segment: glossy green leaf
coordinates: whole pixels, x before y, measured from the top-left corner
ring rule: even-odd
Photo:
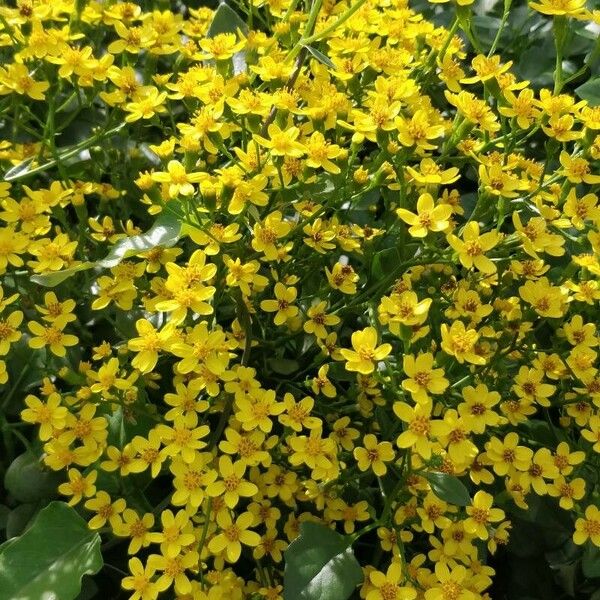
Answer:
[[[280,374],[285,375],[289,375],[299,370],[299,363],[295,360],[280,358],[273,358],[268,361],[270,366],[274,372]]]
[[[93,267],[106,268],[111,268],[117,265],[124,259],[152,249],[158,246],[173,247],[179,239],[181,234],[181,224],[177,217],[169,213],[163,213],[157,219],[153,227],[144,234],[123,238],[116,243],[105,258],[95,262],[86,262],[71,268],[51,273],[35,275],[31,278],[33,282],[46,287],[54,287],[80,271],[89,269]]]
[[[100,548],[101,541],[99,535],[89,530],[85,521],[67,503],[53,502],[40,512],[31,527],[22,535],[0,549],[0,597],[13,600],[36,600],[40,599],[73,600],[79,595],[82,575],[98,573],[103,564]]]
[[[310,54],[320,62],[326,66],[331,69],[335,69],[335,65],[330,58],[320,51],[313,47],[305,44],[304,48],[305,47]]]
[[[96,265],[104,268],[111,268],[117,265],[124,259],[152,249],[158,246],[171,247],[175,245],[179,238],[181,230],[181,224],[177,217],[169,213],[164,213],[159,216],[151,229],[144,234],[121,239],[113,246],[106,258],[97,262]]]
[[[226,33],[236,33],[239,28],[245,34],[247,31],[247,25],[233,9],[226,2],[221,2],[216,10],[212,21],[207,33],[207,37],[213,37],[219,34]]]
[[[285,554],[284,589],[284,600],[347,600],[363,579],[362,570],[351,549],[349,539],[322,525],[310,522],[303,522],[300,527],[300,534],[290,545]]]
[[[422,474],[428,481],[434,494],[444,501],[457,506],[468,506],[471,502],[469,492],[463,483],[455,476],[439,472],[429,472]]]
[[[74,275],[75,273],[89,269],[93,267],[95,263],[89,262],[83,262],[77,266],[54,272],[35,275],[31,276],[31,281],[40,285],[47,287],[54,287]]]
[[[371,269],[372,278],[375,280],[383,278],[396,268],[401,260],[401,255],[399,249],[395,247],[391,248],[387,248],[376,253],[373,258]]]
[[[17,505],[8,515],[6,525],[6,537],[12,542],[18,538],[14,537],[21,535],[27,528],[39,509],[38,502],[34,503],[25,503]]]
[[[590,541],[587,541],[582,558],[582,568],[584,576],[591,578],[596,578],[600,577],[600,548],[596,546]]]
[[[600,105],[600,77],[595,77],[576,88],[575,92],[579,97],[588,102],[590,106],[596,106]]]
[[[57,485],[64,479],[63,475],[45,468],[40,461],[40,457],[32,452],[28,451],[14,459],[5,473],[4,486],[15,500],[26,503],[32,502],[57,495]]]
[[[85,159],[81,153],[91,147],[114,135],[128,125],[124,122],[114,128],[100,133],[85,140],[78,144],[64,148],[58,148],[56,157],[43,164],[35,164],[34,157],[30,157],[8,170],[2,178],[6,181],[15,181],[42,172],[46,171],[72,158],[76,160],[79,154],[79,160],[89,160],[89,155]]]

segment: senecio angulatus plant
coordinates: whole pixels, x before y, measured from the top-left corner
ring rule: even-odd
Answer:
[[[102,598],[168,599],[461,600],[501,598],[512,568],[534,540],[550,586],[558,570],[588,596],[600,587],[600,440],[599,310],[600,292],[600,82],[598,78],[600,13],[580,0],[514,2],[374,0],[253,0],[214,4],[154,1],[18,0],[0,6],[0,370],[4,472],[23,450],[34,455],[39,473],[56,476],[53,496],[101,536],[105,580],[117,582]],[[2,501],[13,511],[16,502],[9,488]],[[0,546],[0,560],[18,545]]]

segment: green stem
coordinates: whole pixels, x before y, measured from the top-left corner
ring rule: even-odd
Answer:
[[[488,54],[488,57],[492,56],[494,53],[500,40],[500,38],[504,29],[510,13],[510,8],[513,0],[505,0],[504,5],[504,10],[499,27]]]

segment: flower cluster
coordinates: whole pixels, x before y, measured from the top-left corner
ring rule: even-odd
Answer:
[[[167,590],[180,600],[253,597],[282,598],[285,551],[309,520],[369,545],[355,550],[364,574],[357,594],[368,600],[460,600],[487,598],[495,570],[486,563],[509,539],[512,514],[547,500],[566,512],[575,545],[600,546],[600,497],[595,486],[600,460],[600,383],[596,305],[600,299],[600,108],[572,95],[560,55],[571,24],[600,22],[581,0],[541,0],[529,7],[553,25],[557,51],[554,89],[535,88],[495,51],[457,34],[459,26],[472,38],[470,1],[443,5],[457,16],[450,27],[437,26],[400,0],[253,0],[232,8],[167,10],[164,3],[17,0],[15,8],[0,6],[0,159],[6,178],[0,185],[0,383],[25,423],[37,425],[40,461],[65,476],[58,491],[102,535],[127,549],[129,574],[121,582],[134,600],[154,600]],[[22,372],[41,368],[44,381],[24,390]]]

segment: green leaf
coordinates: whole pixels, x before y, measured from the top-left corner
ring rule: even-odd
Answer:
[[[117,265],[126,258],[152,249],[158,246],[171,247],[175,245],[179,238],[181,230],[181,224],[177,217],[169,213],[164,213],[159,216],[151,229],[144,234],[121,239],[113,246],[106,258],[97,262],[98,267],[111,268]]]
[[[128,125],[125,121],[114,128],[100,133],[87,139],[76,145],[63,148],[57,148],[57,153],[56,157],[41,165],[33,166],[35,161],[35,157],[30,157],[8,170],[4,175],[3,179],[6,181],[13,181],[39,173],[50,169],[58,164],[66,161],[71,158],[79,156],[78,161],[89,160],[81,157],[81,153],[85,150],[99,143],[115,134]]]
[[[329,57],[315,48],[309,45],[304,45],[310,54],[320,62],[329,68],[336,69],[334,64]]]
[[[105,258],[95,262],[86,262],[74,267],[56,272],[31,276],[33,282],[46,287],[53,287],[66,280],[77,272],[95,267],[104,268],[111,268],[117,265],[124,259],[152,249],[158,246],[173,247],[179,239],[181,234],[181,224],[177,217],[169,213],[163,213],[157,219],[152,228],[144,234],[123,238],[116,243]]]
[[[16,506],[10,513],[7,518],[6,529],[6,536],[9,540],[12,538],[17,539],[15,536],[21,535],[27,528],[39,509],[38,503],[24,503]]]
[[[600,577],[600,548],[588,541],[585,547],[582,559],[582,567],[583,573],[586,577],[591,578]]]
[[[236,33],[239,28],[245,35],[248,29],[246,24],[235,11],[224,2],[221,2],[216,10],[212,21],[207,33],[207,37],[214,37],[219,34],[224,33]]]
[[[99,571],[103,564],[100,548],[100,535],[89,530],[86,523],[73,508],[62,502],[53,502],[40,512],[31,527],[22,536],[0,549],[0,588],[3,598],[20,599],[42,599],[73,600],[78,596],[81,586],[81,579],[84,574],[93,574]]]
[[[300,535],[290,545],[285,553],[284,590],[284,600],[347,600],[363,579],[363,573],[353,553],[348,539],[325,526],[311,522],[303,522],[300,527]]]
[[[54,287],[74,275],[75,273],[92,268],[95,264],[91,262],[84,262],[76,266],[56,272],[34,275],[30,277],[31,281],[46,287]]]
[[[600,77],[593,77],[585,83],[581,85],[574,90],[577,95],[584,100],[587,100],[590,106],[596,106],[600,105]]]
[[[395,269],[401,259],[399,248],[393,247],[379,251],[374,255],[371,267],[371,274],[373,279],[377,280],[382,278]]]
[[[273,371],[276,373],[284,375],[289,375],[299,370],[299,363],[295,360],[280,358],[273,358],[268,360],[268,362]]]
[[[17,501],[25,503],[34,502],[41,499],[56,496],[58,484],[65,478],[60,474],[43,467],[40,461],[40,457],[31,452],[27,451],[16,458],[7,469],[4,480],[4,486]]]
[[[428,472],[422,474],[428,481],[434,494],[444,501],[457,506],[469,506],[471,502],[468,490],[462,482],[455,476],[439,472]]]

